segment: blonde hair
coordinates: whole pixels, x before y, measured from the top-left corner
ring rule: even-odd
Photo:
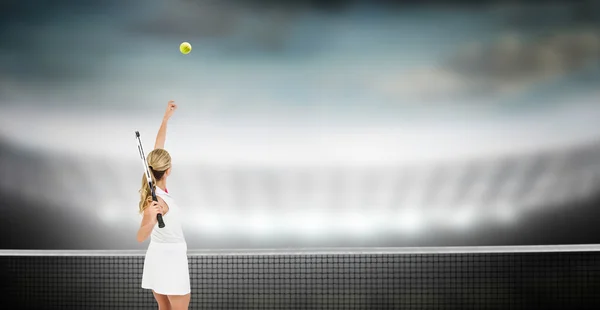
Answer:
[[[171,156],[166,150],[162,149],[155,149],[147,155],[147,160],[149,167],[153,185],[155,190],[156,186],[156,182],[161,180],[165,175],[166,171],[171,167]],[[146,173],[142,177],[142,186],[139,192],[140,192],[139,212],[142,213],[148,207],[148,203],[152,201],[152,197],[151,190],[148,183],[146,177]]]

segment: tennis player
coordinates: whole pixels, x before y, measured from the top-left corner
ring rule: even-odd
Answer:
[[[152,201],[151,191],[144,175],[142,180],[141,195],[139,210],[143,217],[137,235],[138,242],[143,242],[150,236],[150,241],[145,257],[141,287],[145,289],[151,289],[158,304],[159,310],[188,310],[191,295],[187,251],[187,244],[184,237],[181,224],[183,216],[174,199],[167,191],[167,179],[171,173],[171,156],[164,148],[166,137],[167,124],[177,107],[173,101],[169,101],[161,126],[158,132],[154,148],[147,156],[147,161],[152,177],[158,202]],[[165,227],[159,228],[157,224],[157,217],[158,213],[162,214]]]

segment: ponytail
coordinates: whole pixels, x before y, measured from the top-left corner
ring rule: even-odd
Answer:
[[[139,192],[140,192],[139,212],[142,213],[144,212],[148,205],[152,200],[152,193],[147,180],[146,175],[145,173],[142,177],[142,184],[141,188]],[[154,176],[154,173],[151,172],[152,182],[155,188],[156,180]]]
[[[157,181],[163,179],[167,171],[171,166],[171,158],[169,154],[166,150],[162,149],[155,149],[149,153],[147,157],[147,160],[149,164],[149,169],[153,185],[155,190]],[[139,192],[140,193],[139,212],[142,214],[152,200],[152,192],[149,186],[148,181],[145,174],[142,177],[142,183],[141,188]]]

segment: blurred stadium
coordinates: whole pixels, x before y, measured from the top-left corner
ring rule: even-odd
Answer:
[[[84,4],[66,1],[51,6],[58,14],[41,18],[22,1],[3,4],[23,16],[20,23],[4,20],[1,82],[0,151],[0,189],[8,207],[9,226],[2,227],[14,236],[25,234],[32,237],[5,242],[4,248],[77,248],[114,249],[139,248],[133,237],[139,219],[135,209],[141,175],[132,133],[140,129],[148,149],[152,144],[164,102],[173,98],[182,106],[169,128],[167,147],[175,157],[174,176],[169,187],[189,213],[186,224],[191,248],[255,248],[361,246],[491,245],[596,243],[597,227],[589,221],[596,209],[575,204],[595,204],[600,184],[600,130],[598,97],[600,33],[597,2],[540,4],[510,2],[435,4],[427,8],[392,2],[274,2],[144,1],[131,1],[126,8],[113,2]],[[193,41],[194,53],[184,57],[175,52],[180,40]],[[29,46],[26,55],[18,47]]]
[[[15,14],[4,21],[1,52],[0,187],[10,225],[1,228],[14,236],[32,236],[5,242],[4,248],[71,248],[116,249],[139,248],[132,237],[139,219],[135,209],[141,175],[132,133],[140,129],[148,149],[152,145],[165,101],[175,99],[182,107],[170,125],[167,146],[174,156],[174,175],[169,187],[189,213],[186,224],[191,248],[256,248],[361,246],[493,245],[595,243],[594,208],[575,204],[594,205],[600,183],[598,94],[600,43],[597,2],[510,3],[494,2],[431,3],[426,7],[403,2],[317,1],[272,2],[268,1],[171,1],[132,1],[126,6],[113,1],[90,4],[68,1],[46,4],[8,1],[3,5]],[[175,48],[183,40],[194,43],[194,53],[183,57]],[[48,4],[57,14],[41,14]]]

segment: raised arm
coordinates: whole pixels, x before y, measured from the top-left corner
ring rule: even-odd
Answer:
[[[166,139],[167,125],[168,121],[173,114],[177,107],[173,100],[172,100],[168,102],[167,108],[157,135],[155,144],[154,149],[160,148],[164,148]]]

